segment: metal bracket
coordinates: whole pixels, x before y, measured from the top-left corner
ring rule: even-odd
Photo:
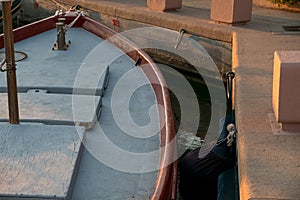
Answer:
[[[227,97],[228,99],[232,99],[232,94],[233,80],[235,76],[235,73],[231,71],[226,73],[227,85]]]
[[[53,50],[67,50],[71,42],[70,41],[66,42],[65,40],[67,29],[66,31],[65,22],[66,18],[59,18],[57,24],[56,22],[57,34],[57,39],[52,49]]]
[[[186,30],[184,29],[180,29],[179,33],[180,33],[178,37],[175,45],[175,48],[176,50],[181,42],[182,38],[184,34],[185,32],[186,34]]]

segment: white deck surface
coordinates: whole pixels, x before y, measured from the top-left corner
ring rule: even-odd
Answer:
[[[80,160],[80,152],[83,146],[82,139],[84,136],[84,128],[80,127],[62,126],[51,126],[32,124],[15,125],[3,124],[0,127],[0,199],[12,199],[38,197],[48,199],[67,199],[71,194],[73,186],[72,182],[76,175],[76,170],[79,166],[77,162]]]
[[[130,88],[136,83],[148,83],[147,79],[143,73],[127,55],[122,55],[118,49],[105,43],[96,51],[91,50],[103,40],[83,30],[74,28],[67,31],[67,36],[72,42],[67,51],[51,51],[52,46],[56,39],[56,32],[52,30],[29,39],[16,43],[15,50],[22,51],[28,54],[28,58],[17,63],[17,71],[19,92],[20,112],[21,119],[54,119],[63,122],[71,120],[70,109],[70,95],[73,91],[79,95],[74,95],[72,101],[78,102],[80,95],[88,99],[88,105],[72,104],[73,117],[76,119],[81,118],[88,119],[96,112],[89,110],[98,102],[97,108],[102,104],[100,118],[90,130],[86,131],[86,139],[78,172],[73,189],[72,200],[100,200],[149,199],[153,192],[157,178],[157,169],[160,160],[159,155],[160,141],[157,103],[154,92],[149,84],[142,85],[130,95]],[[0,100],[3,105],[6,98],[5,92],[6,82],[5,73],[0,73]],[[118,93],[113,96],[116,84],[122,80]],[[34,94],[35,89],[45,89],[47,93]],[[0,173],[10,173],[9,168],[2,168]],[[46,172],[41,172],[40,176],[51,176]],[[2,110],[7,113],[7,106],[2,106]],[[56,174],[65,173],[58,168]],[[42,186],[38,181],[34,187]],[[117,105],[116,113],[111,112]],[[44,184],[53,184],[46,180]],[[132,72],[128,73],[131,69],[137,69]],[[109,67],[109,82],[107,77]],[[18,162],[18,158],[16,157],[14,162]],[[103,92],[108,82],[107,89]],[[4,113],[0,118],[5,118]],[[0,193],[6,194],[7,190]],[[13,145],[11,150],[15,151]],[[32,199],[39,199],[38,196]],[[124,79],[126,73],[128,77]],[[49,165],[49,170],[53,168]],[[28,92],[29,88],[33,90]]]
[[[96,127],[87,132],[87,138],[85,144],[86,149],[84,150],[81,164],[76,181],[74,190],[72,200],[138,200],[148,200],[151,196],[153,192],[157,178],[157,171],[144,173],[142,172],[150,166],[159,166],[159,152],[155,153],[150,156],[130,156],[130,152],[138,154],[144,152],[151,152],[159,149],[160,139],[159,134],[153,136],[148,138],[136,138],[121,130],[114,120],[111,109],[111,97],[116,83],[122,75],[134,66],[134,62],[126,56],[123,56],[110,65],[110,77],[109,84],[102,99],[102,109],[99,124],[102,130]],[[135,92],[131,100],[132,110],[129,112],[136,123],[142,125],[149,123],[149,118],[148,114],[150,106],[157,102],[150,84],[146,85]],[[138,81],[146,78],[140,70],[140,75],[135,77],[133,81]],[[119,97],[119,103],[126,105],[121,95]],[[119,171],[127,169],[136,172],[134,173]],[[120,151],[121,148],[125,153]],[[144,134],[141,131],[141,136]]]
[[[19,88],[24,89],[22,90],[39,88],[48,89],[51,93],[54,89],[54,93],[73,93],[73,89],[80,92],[77,93],[101,94],[104,84],[106,76],[105,76],[108,64],[101,60],[95,60],[95,62],[90,62],[86,63],[84,59],[102,40],[82,29],[74,29],[76,28],[68,30],[66,40],[71,40],[72,43],[67,51],[55,51],[51,49],[56,40],[56,29],[53,29],[15,44],[15,50],[23,52],[27,54],[27,58],[17,63],[17,79]],[[74,84],[79,71],[85,75],[81,75],[82,78],[98,81],[98,77],[101,77],[98,83],[96,84],[92,81],[81,82],[81,84]],[[0,73],[0,91],[6,89],[6,79],[5,73]]]
[[[21,121],[42,122],[48,124],[61,124],[70,125],[74,124],[86,127],[88,129],[92,127],[96,121],[98,116],[100,116],[101,106],[101,96],[75,95],[66,94],[28,93],[19,93],[19,112]],[[4,121],[8,115],[8,109],[4,106],[0,108],[0,120]],[[7,94],[0,93],[0,105],[7,105]],[[82,109],[73,109],[73,106],[79,107]],[[75,117],[74,112],[80,112]]]

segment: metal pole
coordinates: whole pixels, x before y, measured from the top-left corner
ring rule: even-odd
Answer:
[[[18,101],[17,90],[16,71],[16,67],[14,53],[14,43],[12,27],[11,1],[12,0],[1,0],[2,4],[3,21],[4,39],[4,43],[6,60],[7,80],[8,101],[9,113],[9,122],[12,124],[18,124],[19,122],[19,116]]]

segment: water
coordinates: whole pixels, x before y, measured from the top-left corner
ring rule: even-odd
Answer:
[[[192,77],[188,76],[182,72],[176,71],[180,74],[174,73],[173,68],[164,64],[157,64],[166,80],[169,88],[176,88],[176,94],[170,90],[170,97],[172,106],[175,129],[177,134],[178,146],[178,154],[180,155],[187,149],[193,149],[200,146],[202,140],[205,136],[207,132],[208,127],[210,123],[211,115],[211,104],[209,92],[207,86],[200,81],[203,78],[200,76]],[[194,94],[186,91],[186,87],[180,84],[180,80],[179,82],[173,81],[179,79],[179,74],[184,75],[184,77],[188,82],[191,86]],[[189,102],[184,106],[180,104],[179,98],[184,98],[184,102]],[[198,109],[195,109],[194,105],[188,103],[193,100],[196,102]],[[188,114],[182,119],[181,112],[187,112]],[[192,99],[195,95],[197,99]],[[185,111],[182,111],[182,107],[184,107]],[[198,112],[199,112],[200,110],[200,117]]]

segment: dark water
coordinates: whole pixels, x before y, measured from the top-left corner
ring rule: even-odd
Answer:
[[[197,116],[197,111],[192,108],[187,107],[189,114],[188,119],[185,119],[183,123],[188,123],[185,121],[193,121],[198,120],[198,130],[189,130],[189,124],[183,124],[184,130],[189,131],[193,131],[200,137],[204,137],[207,130],[210,122],[211,112],[211,104],[209,92],[207,86],[196,79],[203,79],[199,74],[199,77],[194,77],[186,76],[186,74],[175,69],[180,74],[184,76],[184,78],[188,81],[192,88],[194,93],[197,98],[198,106],[200,113],[200,119],[196,119],[195,116]],[[191,99],[191,95],[187,94],[184,87],[179,83],[174,85],[174,80],[170,83],[170,79],[176,80],[178,78],[176,74],[170,73],[171,72],[164,69],[166,68],[161,68],[160,66],[163,66],[163,64],[158,64],[164,76],[166,80],[168,85],[172,84],[172,87],[176,87],[177,95],[181,95],[181,98],[186,98],[188,101],[190,97]],[[174,120],[177,131],[181,122],[181,107],[176,94],[170,90],[170,94],[172,107],[174,115]],[[173,69],[172,67],[168,66]]]
[[[194,95],[187,92],[185,87],[180,84],[180,81],[176,82],[179,78],[178,74],[174,74],[169,68],[174,69],[171,67],[164,64],[157,64],[163,74],[165,78],[169,88],[176,88],[176,94],[171,90],[169,90],[170,94],[171,101],[173,113],[174,123],[177,135],[178,150],[178,154],[181,155],[186,149],[191,148],[195,148],[200,145],[201,139],[204,139],[210,122],[211,116],[211,104],[209,92],[207,86],[201,81],[196,81],[202,79],[201,75],[192,77],[187,75],[183,72],[176,70],[179,74],[183,75],[188,82],[192,88]],[[195,97],[198,99],[194,100],[197,104],[198,110],[188,103]],[[180,103],[179,98],[184,98],[184,100],[187,104],[183,106]],[[182,118],[181,112],[188,112],[188,113],[183,120]],[[197,128],[194,124],[198,124]],[[200,112],[200,117],[199,114],[199,110]],[[181,109],[185,109],[184,111]]]

